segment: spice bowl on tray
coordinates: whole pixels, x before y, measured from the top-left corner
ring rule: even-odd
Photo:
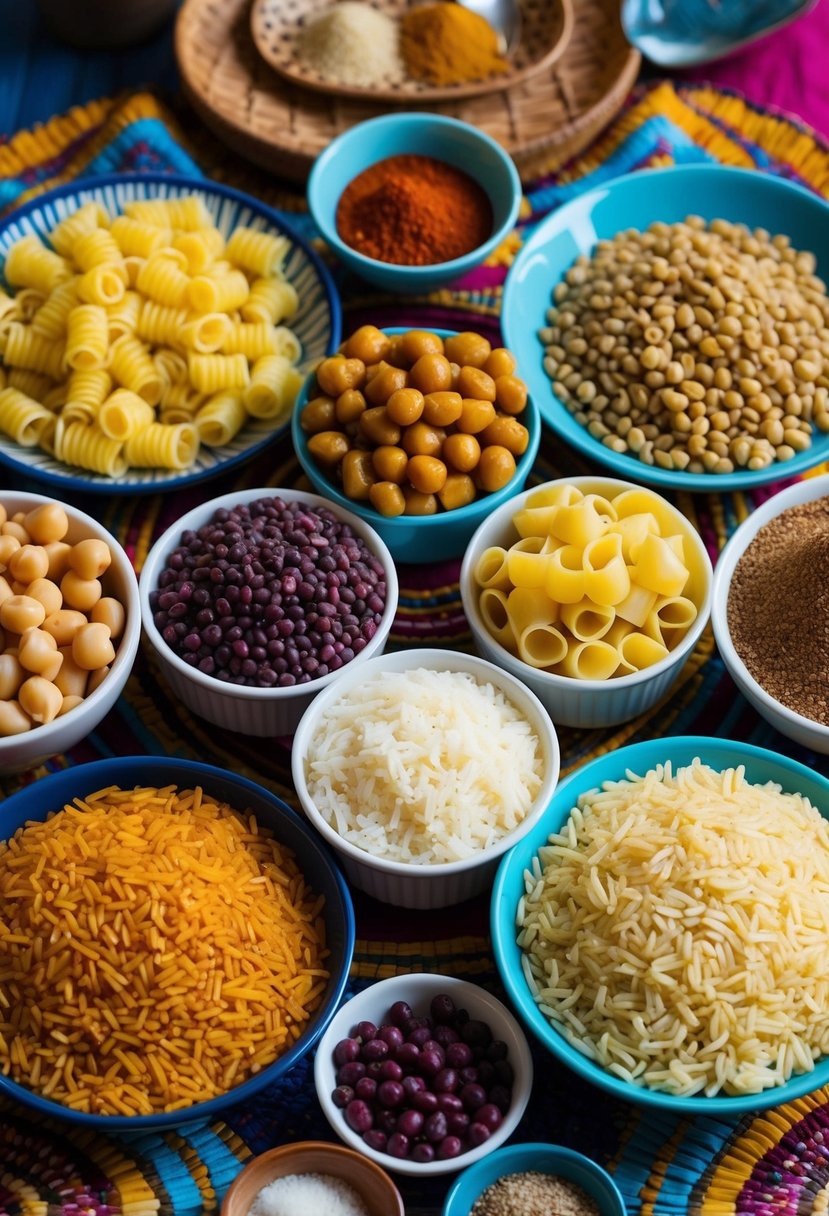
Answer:
[[[510,350],[493,345],[482,333],[363,326],[350,335],[336,355],[322,362],[303,384],[292,417],[292,442],[300,463],[317,492],[368,522],[399,562],[425,563],[461,556],[476,527],[496,508],[525,485],[540,443],[540,417]]]
[[[369,524],[346,509],[315,494],[298,490],[267,487],[235,491],[199,505],[174,522],[153,545],[143,566],[138,590],[146,642],[176,695],[187,708],[224,729],[255,736],[283,736],[292,733],[313,697],[351,667],[383,652],[397,607],[398,581],[391,553]]]
[[[315,162],[308,181],[308,207],[324,239],[344,264],[368,281],[389,291],[409,295],[422,294],[459,278],[484,262],[512,230],[517,218],[521,196],[520,178],[512,159],[493,138],[462,121],[432,113],[390,113],[357,125],[333,140]]]
[[[782,734],[819,753],[829,754],[829,523],[829,474],[797,482],[761,504],[737,529],[719,556],[713,580],[712,625],[720,654],[738,689],[765,720]]]
[[[339,1216],[404,1216],[403,1199],[391,1178],[378,1164],[351,1148],[323,1141],[301,1141],[273,1148],[251,1159],[233,1181],[222,1201],[221,1216],[281,1216],[284,1212],[296,1216],[302,1212],[337,1212]]]
[[[535,1211],[566,1212],[572,1216],[625,1216],[624,1202],[618,1188],[608,1172],[589,1157],[570,1148],[545,1142],[533,1143],[516,1143],[499,1148],[463,1171],[453,1183],[445,1199],[441,1216],[506,1216],[512,1212]]]

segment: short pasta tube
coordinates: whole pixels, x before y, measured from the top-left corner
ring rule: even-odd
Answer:
[[[147,428],[136,433],[125,443],[125,458],[130,467],[164,468],[182,470],[188,468],[195,460],[199,447],[198,431],[194,424],[186,423],[170,426],[159,423],[154,423]]]
[[[499,588],[489,587],[483,589],[479,598],[479,608],[484,625],[488,633],[501,645],[513,653],[517,653],[517,642],[511,625],[507,608],[507,594]]]
[[[640,512],[617,520],[614,526],[614,530],[622,539],[622,553],[626,562],[633,563],[636,559],[639,548],[648,533],[659,534],[659,524],[652,512]]]
[[[562,605],[560,611],[561,621],[577,641],[588,641],[601,639],[610,630],[615,618],[615,612],[612,606],[594,603],[589,597],[576,604]]]
[[[63,336],[66,332],[69,313],[79,302],[76,278],[73,277],[58,285],[33,315],[31,324],[34,331],[43,337],[54,340]]]
[[[295,287],[286,280],[278,277],[257,278],[250,287],[250,294],[240,308],[242,319],[247,322],[263,322],[275,325],[282,321],[291,319],[295,314],[299,306],[299,298]]]
[[[220,447],[226,445],[242,428],[248,416],[242,398],[241,390],[226,390],[213,395],[197,412],[193,420],[196,426],[201,442],[210,447]]]
[[[188,416],[187,420],[191,420],[196,411],[206,402],[207,396],[194,388],[188,380],[163,385],[160,407],[165,411],[175,410]]]
[[[197,390],[211,394],[221,389],[247,387],[250,381],[248,362],[244,355],[240,354],[227,356],[215,354],[202,355],[190,354],[187,359],[191,382]]]
[[[292,363],[296,363],[301,359],[302,351],[299,339],[294,331],[287,326],[279,325],[273,329],[273,338],[277,354],[282,355]]]
[[[244,304],[249,294],[249,283],[242,271],[233,268],[218,272],[213,268],[209,274],[197,275],[187,281],[186,299],[192,309],[199,313],[233,312]]]
[[[219,312],[191,316],[180,330],[179,339],[184,346],[196,353],[214,353],[225,347],[233,327],[233,323],[226,313]]]
[[[581,548],[570,545],[563,545],[547,556],[545,588],[550,597],[559,604],[578,603],[585,597],[585,581]]]
[[[16,388],[6,387],[0,391],[0,430],[23,447],[34,447],[39,443],[44,433],[54,420],[50,411],[38,402]]]
[[[125,388],[120,388],[111,393],[99,407],[96,420],[99,427],[106,436],[124,443],[140,431],[149,427],[155,422],[155,410],[144,398]]]
[[[555,623],[559,615],[559,606],[553,602],[542,588],[515,587],[507,596],[507,612],[512,631],[517,639],[525,629],[533,625],[545,625]]]
[[[64,373],[65,342],[50,341],[35,333],[31,328],[19,322],[12,322],[8,328],[4,360],[7,365],[33,370],[49,376],[52,380],[60,380]]]
[[[667,647],[643,633],[631,632],[622,638],[618,646],[619,659],[625,673],[640,671],[652,666],[667,657],[669,652]]]
[[[230,262],[258,276],[267,277],[275,276],[281,269],[289,247],[287,238],[241,226],[233,231],[227,243],[225,254]]]
[[[128,466],[123,454],[123,444],[106,436],[97,426],[76,422],[65,424],[59,418],[54,440],[54,450],[57,458],[68,464],[111,477],[118,477],[124,474]]]
[[[584,549],[583,559],[585,594],[597,604],[612,606],[623,601],[630,592],[631,584],[630,575],[622,554],[622,540],[618,534],[608,533],[589,543]]]
[[[638,549],[631,577],[635,583],[662,596],[680,596],[689,578],[689,571],[672,546],[663,537],[648,533]]]
[[[138,337],[152,345],[174,346],[180,344],[180,335],[189,318],[186,309],[170,308],[150,299],[142,299],[135,333]]]
[[[513,517],[513,525],[521,538],[536,536],[545,536],[551,533],[553,520],[559,509],[559,505],[552,504],[544,506],[527,507],[515,513]]]
[[[94,202],[88,202],[59,222],[49,234],[49,239],[54,249],[65,258],[72,258],[74,246],[79,237],[99,227],[106,228],[110,222],[108,214],[100,205]]]
[[[103,368],[106,362],[109,348],[109,326],[106,312],[101,306],[86,304],[77,306],[69,312],[67,321],[66,362],[71,369],[90,371]]]
[[[281,355],[267,355],[255,361],[250,377],[250,382],[244,393],[244,406],[251,415],[258,418],[275,418],[288,411],[293,405],[302,383],[301,374]]]
[[[162,389],[162,380],[150,354],[149,348],[131,333],[121,336],[109,349],[109,371],[116,382],[140,396],[152,406],[160,401]]]
[[[9,387],[17,388],[26,395],[38,402],[43,403],[45,397],[54,386],[53,381],[47,376],[32,370],[16,367],[9,367],[7,374],[7,383]]]
[[[541,487],[531,492],[526,501],[526,507],[532,509],[539,507],[558,506],[571,506],[583,500],[584,496],[581,490],[576,486],[569,483],[559,483],[551,486]]]
[[[517,639],[517,653],[519,658],[530,666],[537,669],[549,669],[558,665],[567,655],[569,644],[564,634],[554,624],[538,624],[528,626]]]
[[[153,361],[162,380],[163,384],[175,384],[185,381],[188,376],[188,371],[186,358],[178,352],[169,348],[162,347],[156,350],[153,355]]]
[[[536,535],[523,538],[511,545],[507,555],[507,570],[510,582],[516,587],[541,588],[545,586],[548,569],[548,555],[545,547],[546,541],[543,536]]]
[[[632,583],[628,595],[615,606],[616,616],[628,622],[631,626],[642,627],[655,606],[657,599],[656,593],[638,585]]]
[[[571,545],[583,550],[590,542],[596,540],[604,534],[607,528],[607,517],[599,512],[594,501],[585,499],[572,505],[560,505],[550,525],[551,533],[566,545]]]
[[[190,195],[179,198],[134,200],[125,204],[123,211],[127,216],[148,224],[187,231],[191,231],[211,225],[211,217],[202,197],[198,195]]]
[[[78,236],[72,250],[72,257],[77,266],[83,273],[101,265],[109,265],[126,280],[126,273],[123,266],[123,257],[116,241],[108,229],[95,228]]]
[[[126,215],[118,216],[112,223],[110,230],[123,256],[137,256],[145,259],[172,243],[173,235],[171,229],[148,224]]]
[[[226,334],[223,344],[223,352],[227,354],[242,353],[251,361],[277,353],[276,346],[275,327],[267,323],[257,322],[231,324]]]
[[[60,283],[72,278],[72,272],[66,260],[58,254],[44,246],[37,236],[30,234],[15,242],[9,249],[5,259],[4,274],[7,281],[13,287],[33,288],[47,297]]]
[[[146,260],[139,270],[136,282],[137,289],[150,299],[170,309],[185,308],[189,287],[192,281],[176,262],[164,252],[153,254]]]
[[[658,599],[654,607],[654,612],[663,636],[678,632],[685,632],[694,622],[698,614],[696,606],[690,598],[683,596],[673,596]]]
[[[185,256],[187,264],[187,272],[191,275],[196,275],[204,272],[223,254],[225,246],[224,238],[221,232],[212,225],[198,230],[178,233],[171,242],[173,247]]]
[[[136,331],[141,308],[141,296],[136,292],[128,289],[120,302],[107,306],[106,310],[110,343],[127,334],[132,334]]]
[[[508,552],[501,546],[489,546],[479,557],[474,570],[474,579],[478,586],[482,588],[495,587],[506,591],[511,585],[507,562]]]
[[[117,304],[125,296],[129,282],[128,276],[109,263],[103,263],[91,268],[79,278],[77,288],[79,298],[85,302],[107,307]]]
[[[603,681],[612,678],[619,666],[619,652],[603,640],[594,640],[579,643],[571,648],[558,666],[557,673],[581,680]]]

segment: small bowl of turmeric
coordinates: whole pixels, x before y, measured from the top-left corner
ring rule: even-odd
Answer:
[[[415,296],[455,281],[484,262],[514,229],[521,198],[521,181],[512,159],[494,139],[462,121],[431,113],[392,113],[358,124],[334,140],[315,161],[308,183],[308,205],[324,239],[345,265],[364,279],[390,292]]]

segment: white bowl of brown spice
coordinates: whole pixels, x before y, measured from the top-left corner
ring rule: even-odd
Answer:
[[[713,590],[712,623],[719,652],[738,688],[757,711],[779,732],[816,752],[829,753],[829,474],[797,482],[764,503],[743,522],[726,545],[716,566]]]

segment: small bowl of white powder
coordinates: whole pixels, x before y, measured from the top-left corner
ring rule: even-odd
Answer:
[[[487,889],[502,855],[529,832],[548,806],[559,778],[560,754],[555,728],[539,699],[514,676],[478,657],[437,649],[413,649],[371,658],[316,697],[301,720],[292,745],[292,774],[300,802],[312,824],[336,850],[349,882],[382,901],[404,907],[430,909],[459,903]]]
[[[253,1158],[238,1175],[226,1193],[221,1207],[221,1216],[405,1216],[402,1197],[388,1174],[374,1161],[344,1146],[320,1141],[305,1141],[281,1146]]]

